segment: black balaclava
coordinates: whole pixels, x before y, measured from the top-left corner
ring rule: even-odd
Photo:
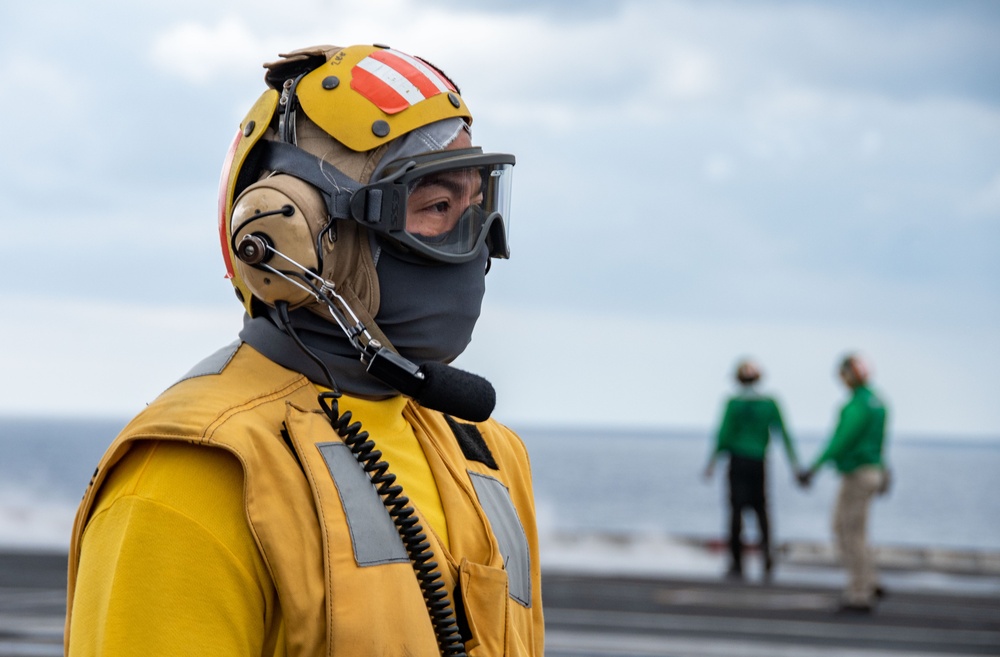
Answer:
[[[448,363],[458,357],[470,343],[485,291],[485,276],[488,254],[485,245],[477,258],[462,264],[442,264],[430,263],[386,245],[376,244],[374,248],[381,303],[374,321],[401,355],[419,365],[429,362]],[[301,308],[289,313],[291,324],[298,336],[316,357],[322,360],[333,376],[337,387],[344,393],[357,396],[382,398],[399,394],[395,390],[367,373],[358,353],[333,319],[320,317],[315,312]],[[246,315],[240,337],[272,361],[302,374],[320,385],[330,385],[321,368],[282,330],[276,309],[268,308],[267,314],[252,318]]]

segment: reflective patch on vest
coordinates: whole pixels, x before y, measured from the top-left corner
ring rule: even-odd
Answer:
[[[237,340],[232,343],[218,350],[197,364],[176,382],[173,385],[189,379],[195,378],[208,375],[219,374],[223,371],[236,353],[243,341]]]
[[[400,562],[409,562],[404,546],[394,525],[371,481],[345,444],[338,442],[317,443],[319,450],[325,461],[339,494],[347,520],[356,562],[361,567]]]
[[[507,573],[510,597],[525,607],[531,607],[531,587],[530,558],[526,536],[507,488],[502,482],[492,477],[472,471],[468,471],[476,493],[489,521],[497,540]]]

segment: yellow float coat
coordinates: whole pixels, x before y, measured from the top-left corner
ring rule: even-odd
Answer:
[[[408,561],[360,564],[344,503],[325,454],[340,441],[316,402],[316,390],[309,381],[242,345],[220,372],[188,379],[167,390],[123,430],[103,459],[80,507],[71,544],[66,642],[69,655],[190,654],[237,655],[438,655],[437,645],[414,572]],[[411,480],[420,518],[449,593],[459,587],[471,638],[466,645],[470,655],[542,655],[543,631],[537,541],[527,455],[517,436],[493,420],[475,425],[495,463],[489,465],[467,457],[443,415],[401,399],[373,402],[343,400],[367,428],[389,430],[399,416],[411,430],[437,487],[420,486],[419,464],[401,465],[399,484]],[[493,531],[496,519],[478,495],[509,496],[521,537],[512,551],[509,530]],[[520,575],[504,568],[522,540],[528,568]]]

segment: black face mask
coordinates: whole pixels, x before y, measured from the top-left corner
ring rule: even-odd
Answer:
[[[380,303],[375,322],[400,354],[418,365],[429,362],[447,363],[458,357],[470,343],[485,291],[485,273],[488,256],[485,245],[478,257],[466,263],[445,265],[433,264],[390,247],[375,244],[376,270],[379,279]],[[347,394],[370,397],[387,397],[398,392],[367,373],[358,353],[336,323],[327,320],[304,308],[289,312],[290,323],[301,340],[330,370],[338,388]],[[246,317],[240,337],[268,358],[322,385],[330,385],[321,369],[283,330],[275,309],[269,307],[267,316]]]
[[[376,246],[376,268],[380,291],[380,303],[375,322],[400,354],[419,365],[428,362],[449,363],[459,356],[471,342],[473,331],[480,314],[485,290],[485,274],[488,257],[485,245],[475,259],[459,264],[427,264],[424,260],[398,251],[390,246]]]

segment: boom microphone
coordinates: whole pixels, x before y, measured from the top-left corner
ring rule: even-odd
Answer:
[[[367,368],[368,373],[428,408],[469,421],[478,422],[488,420],[495,406],[496,396],[492,384],[483,377],[438,362],[429,362],[419,367],[394,351],[382,347],[372,356]]]
[[[483,377],[441,363],[429,362],[420,367],[420,371],[424,374],[425,380],[421,391],[412,398],[422,405],[468,421],[479,422],[489,419],[495,407],[496,401],[496,393],[491,383]]]

